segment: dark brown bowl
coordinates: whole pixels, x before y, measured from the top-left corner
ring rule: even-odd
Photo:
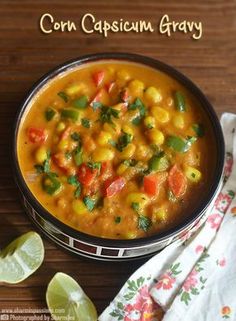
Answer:
[[[13,149],[12,157],[13,159],[13,166],[16,182],[21,192],[23,202],[27,212],[36,225],[50,238],[61,246],[77,254],[100,260],[120,260],[137,258],[152,254],[162,249],[185,233],[196,228],[207,209],[213,201],[216,194],[220,186],[223,170],[225,149],[224,151],[224,140],[220,124],[214,109],[200,89],[190,80],[185,76],[174,68],[154,59],[139,55],[127,53],[100,53],[81,57],[65,63],[57,67],[49,72],[36,82],[31,89],[20,107],[16,117],[14,128]],[[31,192],[25,182],[19,166],[17,154],[17,139],[20,122],[28,104],[46,83],[69,69],[75,68],[80,65],[101,60],[113,60],[133,62],[145,65],[161,71],[167,74],[178,81],[187,88],[200,103],[212,127],[216,148],[216,163],[213,175],[213,179],[206,193],[202,197],[197,207],[193,209],[190,215],[180,224],[169,230],[149,237],[130,240],[117,240],[101,238],[85,234],[76,230],[61,222],[47,211],[37,200]]]

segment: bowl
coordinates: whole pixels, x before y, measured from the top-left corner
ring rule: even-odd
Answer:
[[[21,193],[23,203],[27,213],[37,227],[53,241],[61,247],[66,249],[78,255],[100,260],[111,260],[118,261],[141,258],[151,255],[162,249],[174,241],[180,240],[196,230],[204,220],[206,211],[213,202],[221,185],[224,162],[224,140],[220,124],[216,114],[213,108],[205,96],[201,91],[194,83],[181,73],[172,67],[155,59],[139,55],[128,53],[99,53],[80,57],[59,66],[49,72],[35,83],[19,108],[14,126],[13,144],[12,155],[14,175],[17,184]],[[129,240],[118,240],[102,238],[89,235],[78,231],[60,221],[46,210],[37,200],[31,192],[24,179],[20,169],[17,153],[17,139],[20,124],[28,105],[45,85],[51,80],[65,72],[82,65],[92,62],[100,62],[103,60],[123,61],[141,64],[163,72],[175,79],[187,88],[192,95],[199,101],[207,117],[212,128],[213,134],[215,140],[216,156],[213,178],[206,193],[202,197],[197,207],[192,209],[192,211],[182,223],[164,232],[149,237]]]

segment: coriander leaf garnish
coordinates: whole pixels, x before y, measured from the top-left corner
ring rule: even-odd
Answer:
[[[201,124],[194,124],[193,123],[192,128],[195,132],[198,138],[199,137],[203,137],[205,133],[205,130],[203,125]]]
[[[118,142],[116,145],[116,147],[121,153],[125,147],[132,141],[133,136],[131,134],[125,133],[123,135],[119,137]]]
[[[81,140],[79,133],[75,132],[74,131],[71,135],[71,138],[72,140],[80,142],[80,138]]]
[[[138,219],[138,228],[143,230],[143,231],[147,232],[152,225],[152,222],[150,218],[143,215],[140,215]]]
[[[108,142],[111,146],[116,147],[116,142],[114,140],[110,139],[109,138]]]
[[[139,116],[135,117],[132,121],[133,124],[137,126],[138,125],[140,124],[142,119],[146,114],[146,108],[141,99],[140,98],[136,98],[136,99],[133,103],[128,106],[128,110],[134,110],[138,109],[139,111]]]
[[[108,123],[113,124],[112,117],[117,118],[119,118],[119,111],[111,107],[109,107],[102,105],[101,110],[100,117],[100,121],[104,123]]]
[[[101,169],[101,162],[88,162],[87,165],[89,168],[93,170],[98,169],[99,173]]]
[[[69,99],[68,95],[64,92],[61,91],[60,93],[59,91],[57,95],[61,98],[67,103]]]
[[[118,216],[117,217],[116,216],[114,220],[116,224],[119,224],[121,222],[121,218],[122,217]]]
[[[140,204],[136,202],[132,202],[131,206],[134,211],[138,213],[139,213],[140,208]]]
[[[88,210],[91,211],[93,210],[96,204],[96,201],[89,197],[90,196],[85,196],[83,199],[83,201]]]
[[[81,121],[82,126],[86,128],[90,128],[90,120],[86,118],[82,118]]]
[[[93,110],[95,111],[103,106],[104,105],[100,102],[93,102],[92,105]]]
[[[45,114],[44,114],[47,121],[49,121],[53,119],[53,118],[56,114],[56,112],[53,108],[49,107],[45,110]]]
[[[81,184],[78,180],[77,176],[76,175],[72,175],[67,178],[67,182],[71,185],[75,186],[76,188],[74,192],[74,194],[75,198],[79,198],[81,194]]]

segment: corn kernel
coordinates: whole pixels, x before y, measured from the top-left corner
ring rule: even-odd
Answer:
[[[137,232],[133,231],[129,231],[124,234],[124,239],[135,239],[137,236]]]
[[[155,128],[155,118],[151,116],[148,116],[144,118],[144,124],[147,128],[152,129],[150,128]]]
[[[60,141],[57,146],[60,151],[63,151],[67,149],[69,144],[69,141],[65,139],[64,140],[60,140]]]
[[[117,134],[115,135],[120,134],[121,130],[121,127],[119,123],[115,121],[113,121],[114,125],[114,126],[110,124],[106,123],[104,123],[103,128],[105,131],[111,133],[112,135]]]
[[[132,157],[135,151],[136,147],[134,144],[128,144],[123,150],[120,154],[121,159],[127,159]]]
[[[164,143],[164,138],[165,140],[163,133],[160,131],[154,128],[148,131],[148,136],[151,141],[155,144],[160,145]]]
[[[177,115],[173,117],[173,125],[178,129],[183,129],[185,125],[183,116],[181,115]]]
[[[128,86],[131,92],[131,93],[134,97],[141,96],[143,95],[144,87],[144,83],[138,80],[132,80],[129,84]]]
[[[123,102],[119,103],[115,105],[112,106],[113,109],[120,111],[124,110],[124,106],[125,106]]]
[[[122,175],[128,168],[128,166],[123,163],[121,163],[118,167],[116,171],[117,175]]]
[[[123,69],[117,72],[117,78],[126,82],[130,79],[130,74],[125,70]]]
[[[160,92],[160,90],[152,86],[147,88],[144,94],[144,96],[149,102],[153,104],[158,103],[162,100],[161,90]]]
[[[128,196],[126,197],[126,201],[131,207],[132,203],[138,203],[140,208],[142,208],[148,203],[149,199],[147,195],[143,193],[135,192],[137,193],[132,193],[128,194]]]
[[[82,215],[88,212],[87,208],[86,207],[82,200],[74,200],[72,203],[72,207],[75,213],[79,215]]]
[[[35,157],[37,163],[43,163],[47,158],[47,150],[45,146],[42,146],[40,147],[36,150]]]
[[[164,108],[156,106],[154,106],[151,108],[151,112],[152,114],[158,122],[163,123],[167,123],[169,120],[170,119],[169,112],[164,109]]]
[[[136,149],[135,156],[136,159],[141,160],[142,160],[148,156],[150,156],[151,151],[149,147],[147,145],[139,144]]]
[[[73,84],[69,86],[65,89],[65,93],[70,96],[77,94],[77,93],[82,91],[83,89],[84,91],[85,85],[82,83],[78,83],[80,84]]]
[[[185,174],[187,178],[188,179],[192,182],[194,183],[198,183],[201,179],[202,177],[202,173],[197,169],[193,167],[189,166],[185,166],[184,171]]]
[[[164,222],[165,221],[167,217],[167,213],[165,209],[161,208],[160,209],[154,210],[154,211],[152,215],[152,221],[153,223],[157,223]]]
[[[109,140],[113,139],[112,138],[112,137],[111,133],[105,131],[101,131],[98,136],[97,141],[97,143],[101,146],[103,146],[109,143]]]
[[[100,162],[112,160],[114,157],[114,151],[110,150],[112,149],[102,147],[97,149],[93,152],[92,157],[95,162]]]
[[[123,125],[122,130],[123,132],[129,134],[133,136],[134,134],[134,132],[132,128],[130,127],[132,126],[127,125]]]
[[[59,122],[56,128],[56,130],[58,133],[62,132],[65,128],[66,126],[64,122]]]

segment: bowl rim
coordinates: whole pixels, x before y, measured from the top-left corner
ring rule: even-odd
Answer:
[[[121,53],[109,52],[86,55],[67,61],[59,65],[52,69],[35,82],[26,95],[19,108],[16,114],[13,130],[12,149],[12,162],[14,177],[17,185],[23,195],[29,203],[31,207],[43,217],[47,221],[52,224],[63,233],[73,238],[81,241],[85,243],[108,248],[125,248],[130,249],[142,247],[151,244],[163,242],[178,235],[189,227],[202,216],[207,208],[211,203],[217,193],[217,189],[221,181],[223,173],[225,151],[225,147],[223,134],[218,117],[211,104],[201,90],[189,78],[173,67],[156,59],[137,54],[123,52]],[[18,132],[22,117],[28,105],[34,97],[42,88],[47,82],[55,78],[60,74],[66,71],[87,63],[100,62],[104,60],[119,61],[123,61],[140,64],[161,71],[179,82],[198,100],[208,117],[212,127],[214,134],[217,138],[215,142],[216,144],[216,154],[217,156],[214,177],[208,192],[204,196],[201,202],[183,222],[174,227],[163,232],[142,238],[132,239],[128,240],[124,239],[115,239],[103,238],[87,234],[79,231],[59,220],[44,208],[30,190],[25,181],[21,172],[17,152],[17,142]]]

